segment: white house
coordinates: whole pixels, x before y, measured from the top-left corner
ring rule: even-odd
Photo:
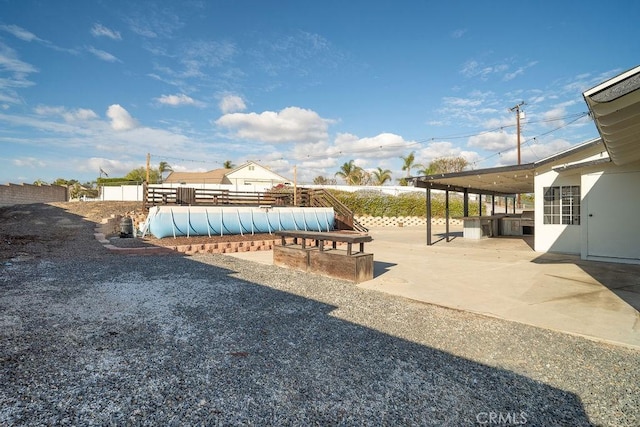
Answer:
[[[550,157],[528,164],[421,177],[415,177],[417,187],[460,192],[486,194],[498,197],[533,192],[535,196],[535,223],[534,249],[540,252],[559,252],[579,255],[584,259],[640,264],[640,129],[640,65],[587,91],[583,95],[602,138],[583,143]],[[492,215],[487,215],[487,221],[498,220]]]
[[[290,180],[252,161],[250,161],[232,169],[217,169],[206,172],[171,172],[164,181],[163,184],[190,186],[196,186],[204,188],[208,186],[217,186],[221,185],[230,187],[237,191],[256,191],[256,188],[263,190],[271,188],[279,184],[290,185]]]

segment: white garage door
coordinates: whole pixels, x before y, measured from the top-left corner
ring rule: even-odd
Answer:
[[[618,258],[622,261],[627,260],[640,261],[640,172],[634,172],[585,175],[583,190],[588,192],[582,196],[586,199],[586,218],[588,235],[587,236],[587,256],[598,257]]]

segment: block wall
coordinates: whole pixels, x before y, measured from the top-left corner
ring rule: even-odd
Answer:
[[[356,216],[355,219],[361,224],[366,227],[398,227],[402,226],[406,227],[417,226],[426,226],[426,217],[383,217],[361,216]],[[445,218],[432,218],[432,225],[445,225]],[[463,223],[461,220],[449,218],[449,225],[462,225]]]
[[[67,191],[66,187],[51,185],[45,185],[39,186],[28,184],[10,184],[0,185],[0,206],[8,206],[20,204],[55,202],[63,202],[68,200]]]

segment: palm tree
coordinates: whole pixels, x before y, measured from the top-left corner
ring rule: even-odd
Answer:
[[[223,164],[223,168],[226,169],[233,169],[235,166],[231,160],[226,160]]]
[[[335,176],[339,176],[344,179],[347,185],[357,185],[360,183],[362,176],[362,168],[354,164],[354,160],[350,160],[349,162],[343,164],[338,172],[335,173]]]
[[[378,167],[377,169],[372,172],[374,179],[374,184],[380,186],[384,185],[386,181],[390,181],[392,179],[391,172],[391,171],[387,169],[383,170],[382,168]]]
[[[164,173],[167,172],[172,172],[173,170],[171,166],[165,161],[161,161],[159,164],[158,170],[159,172],[161,181],[165,180],[164,179]]]
[[[407,178],[411,176],[411,169],[420,167],[423,166],[419,164],[415,164],[415,154],[416,153],[412,152],[410,154],[405,157],[400,157],[403,161],[402,171],[406,171],[406,176]]]
[[[431,175],[435,173],[434,170],[434,169],[431,164],[430,165],[426,167],[422,167],[422,168],[417,170],[418,174],[421,175]]]

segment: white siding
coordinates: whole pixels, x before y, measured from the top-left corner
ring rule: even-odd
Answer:
[[[281,183],[291,182],[285,178],[255,163],[249,163],[231,172],[226,175],[227,179],[232,183],[237,191],[253,191],[248,188],[258,185],[264,188],[270,188]]]

